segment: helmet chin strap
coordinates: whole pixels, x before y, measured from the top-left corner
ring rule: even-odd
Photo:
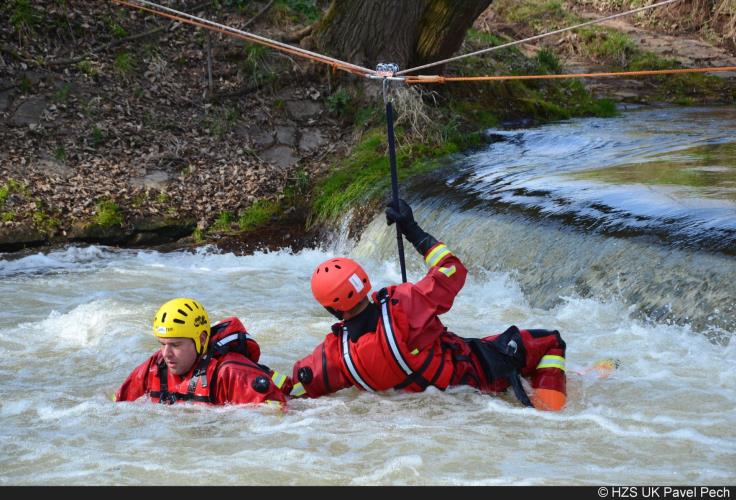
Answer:
[[[343,311],[339,311],[331,307],[327,306],[323,306],[328,312],[339,320],[343,320],[344,318],[344,313]]]

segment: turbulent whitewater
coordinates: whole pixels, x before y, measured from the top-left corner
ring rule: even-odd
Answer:
[[[522,484],[733,484],[736,456],[735,311],[736,257],[713,237],[729,238],[734,225],[734,158],[726,154],[736,128],[736,111],[719,109],[627,113],[610,121],[581,120],[524,130],[495,130],[489,147],[457,157],[439,177],[404,189],[423,228],[446,242],[470,269],[469,279],[443,322],[453,331],[466,338],[499,332],[510,326],[559,329],[567,343],[569,406],[559,414],[544,413],[521,407],[512,395],[489,397],[464,387],[418,394],[370,394],[351,389],[321,399],[293,401],[285,414],[271,408],[179,406],[165,407],[144,402],[114,403],[109,398],[128,373],[157,348],[149,327],[157,306],[176,296],[194,296],[209,309],[211,320],[236,314],[261,345],[263,363],[286,372],[330,331],[330,317],[310,296],[309,279],[314,266],[331,255],[346,254],[362,261],[376,287],[400,281],[393,229],[378,215],[357,241],[346,241],[342,234],[324,248],[237,256],[210,248],[168,253],[89,246],[0,257],[0,375],[4,383],[0,404],[0,485],[495,485]],[[669,172],[666,180],[641,166],[654,160],[661,172],[668,161],[684,172],[710,172],[707,188]],[[620,367],[606,379],[584,370],[602,357],[619,359]],[[406,245],[409,280],[422,277],[422,260]]]

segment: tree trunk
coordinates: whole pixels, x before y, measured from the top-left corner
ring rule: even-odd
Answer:
[[[459,49],[467,31],[478,16],[493,0],[333,0],[327,12],[313,32],[312,41],[318,50],[333,57],[373,69],[379,63],[396,63],[403,69],[449,57]]]
[[[447,0],[429,0],[421,24],[421,29],[414,58],[410,60],[411,67],[425,64],[450,57],[460,48],[467,31],[472,25],[475,20],[488,6],[492,0],[465,0],[461,1]]]

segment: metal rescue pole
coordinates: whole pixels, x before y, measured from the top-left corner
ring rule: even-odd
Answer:
[[[389,81],[388,76],[393,74],[400,68],[395,64],[377,64],[376,71],[383,75],[383,97],[386,108],[387,130],[392,189],[392,196],[394,205],[398,211],[399,205],[399,196],[397,166],[395,148],[395,140],[393,124],[393,114],[392,103],[389,94]],[[397,222],[396,227],[398,252],[402,278],[402,282],[407,282],[404,250],[402,234]]]

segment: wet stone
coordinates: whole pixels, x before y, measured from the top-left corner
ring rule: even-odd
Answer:
[[[322,110],[321,104],[310,101],[286,101],[286,107],[288,112],[291,117],[297,120],[305,120],[316,116],[320,114]]]
[[[295,154],[291,147],[284,146],[275,146],[261,153],[260,155],[263,160],[270,162],[279,167],[284,168],[290,167],[296,164],[299,158]]]
[[[9,108],[11,100],[11,92],[9,89],[8,91],[0,92],[0,112],[5,112]]]
[[[134,185],[143,187],[149,189],[155,189],[162,190],[168,182],[170,178],[169,174],[167,172],[160,170],[153,170],[142,177],[132,178],[130,182]]]
[[[36,125],[40,123],[42,115],[47,106],[46,100],[42,98],[33,98],[21,103],[12,118],[11,123],[16,126]]]
[[[277,126],[276,131],[277,142],[280,144],[289,146],[293,147],[297,145],[296,134],[296,128],[292,126]]]
[[[299,142],[299,149],[303,151],[310,151],[318,148],[324,145],[327,141],[324,137],[322,133],[319,129],[308,129],[303,132]]]
[[[274,132],[270,130],[264,130],[263,128],[255,127],[239,127],[235,129],[236,136],[246,139],[250,141],[256,149],[265,149],[275,144]]]

